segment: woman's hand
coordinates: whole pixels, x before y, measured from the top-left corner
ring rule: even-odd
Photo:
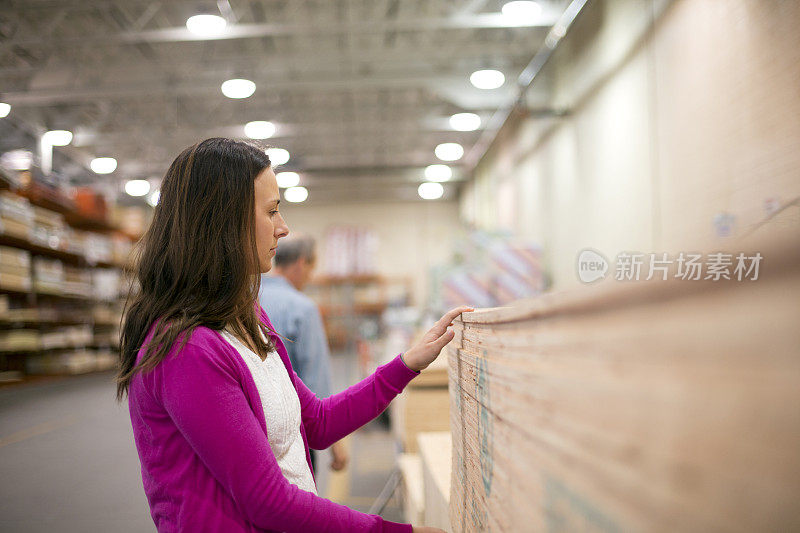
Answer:
[[[348,462],[348,456],[345,448],[342,441],[337,441],[331,446],[332,456],[331,468],[335,471],[340,471],[344,469]]]
[[[455,334],[453,330],[448,330],[448,326],[452,325],[452,321],[463,312],[469,312],[474,310],[472,307],[462,306],[449,311],[425,334],[420,342],[403,354],[402,358],[406,365],[413,370],[420,371],[424,369],[432,363],[437,357],[445,345],[451,341]]]
[[[447,533],[446,531],[438,528],[433,527],[421,526],[412,526],[413,533]]]

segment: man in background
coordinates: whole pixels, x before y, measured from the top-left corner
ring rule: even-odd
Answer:
[[[292,366],[305,385],[321,399],[331,396],[331,376],[330,355],[325,332],[319,309],[313,300],[301,292],[309,281],[315,265],[315,243],[310,235],[284,238],[277,248],[271,275],[262,275],[259,296],[260,303],[267,313],[276,331],[291,341],[285,344]],[[338,471],[343,469],[347,462],[346,451],[340,441],[331,446],[333,458],[331,468]],[[315,474],[319,471],[319,453],[312,449],[310,453]]]

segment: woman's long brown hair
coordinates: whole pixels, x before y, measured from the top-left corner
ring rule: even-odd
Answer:
[[[122,323],[120,365],[117,380],[117,400],[124,398],[136,373],[151,370],[165,358],[180,337],[182,348],[196,327],[204,326],[217,330],[227,327],[239,338],[251,340],[260,353],[267,353],[274,348],[271,341],[264,342],[259,330],[267,332],[255,312],[259,283],[259,266],[254,234],[254,181],[261,172],[270,166],[270,159],[263,150],[244,142],[221,138],[210,138],[186,149],[173,162],[165,176],[152,223],[137,248],[137,258],[134,269],[136,279],[129,294]],[[137,365],[137,356],[150,329],[156,323],[154,335]]]

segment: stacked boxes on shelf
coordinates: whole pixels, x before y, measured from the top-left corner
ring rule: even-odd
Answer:
[[[452,470],[450,513],[452,531],[791,531],[800,529],[797,507],[800,473],[800,387],[800,336],[800,250],[795,241],[778,246],[759,245],[764,264],[758,281],[709,281],[655,280],[626,284],[609,280],[561,294],[550,294],[509,307],[466,313],[455,323],[456,337],[448,346],[451,400]]]
[[[64,280],[61,293],[64,295],[85,297],[92,294],[92,273],[89,269],[65,265],[63,268],[64,276]]]
[[[31,264],[30,254],[28,251],[6,246],[0,246],[0,289],[24,292],[28,292],[31,287]]]
[[[62,214],[33,205],[34,220],[33,218],[33,227],[30,236],[30,241],[40,246],[56,249],[63,249],[65,246],[65,239],[67,232],[66,222]]]
[[[97,354],[87,349],[78,349],[61,352],[57,351],[49,353],[35,354],[26,358],[26,373],[31,374],[77,374],[99,370]]]
[[[45,294],[62,294],[64,282],[64,268],[62,262],[56,259],[52,259],[45,257],[34,257],[32,262],[33,266],[33,287],[35,292]]]
[[[95,233],[86,233],[84,240],[84,248],[82,254],[90,264],[102,263],[112,263],[114,256],[114,249],[111,237]]]
[[[132,243],[130,239],[124,236],[116,235],[112,239],[112,262],[117,265],[124,266],[128,266],[131,260]]]
[[[0,331],[0,352],[34,351],[41,349],[40,335],[39,330],[26,328],[24,329],[13,329]]]
[[[52,349],[82,347],[92,342],[92,330],[90,326],[86,325],[61,327],[40,334],[41,349]]]
[[[26,199],[7,191],[2,191],[0,194],[0,234],[2,234],[26,240],[30,238],[34,219],[34,213],[31,205]]]

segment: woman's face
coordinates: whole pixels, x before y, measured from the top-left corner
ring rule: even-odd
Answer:
[[[267,168],[258,175],[254,182],[255,204],[255,234],[260,272],[265,273],[271,269],[272,262],[279,239],[289,234],[289,229],[278,210],[278,205],[280,201],[280,194],[275,175],[271,168]]]

